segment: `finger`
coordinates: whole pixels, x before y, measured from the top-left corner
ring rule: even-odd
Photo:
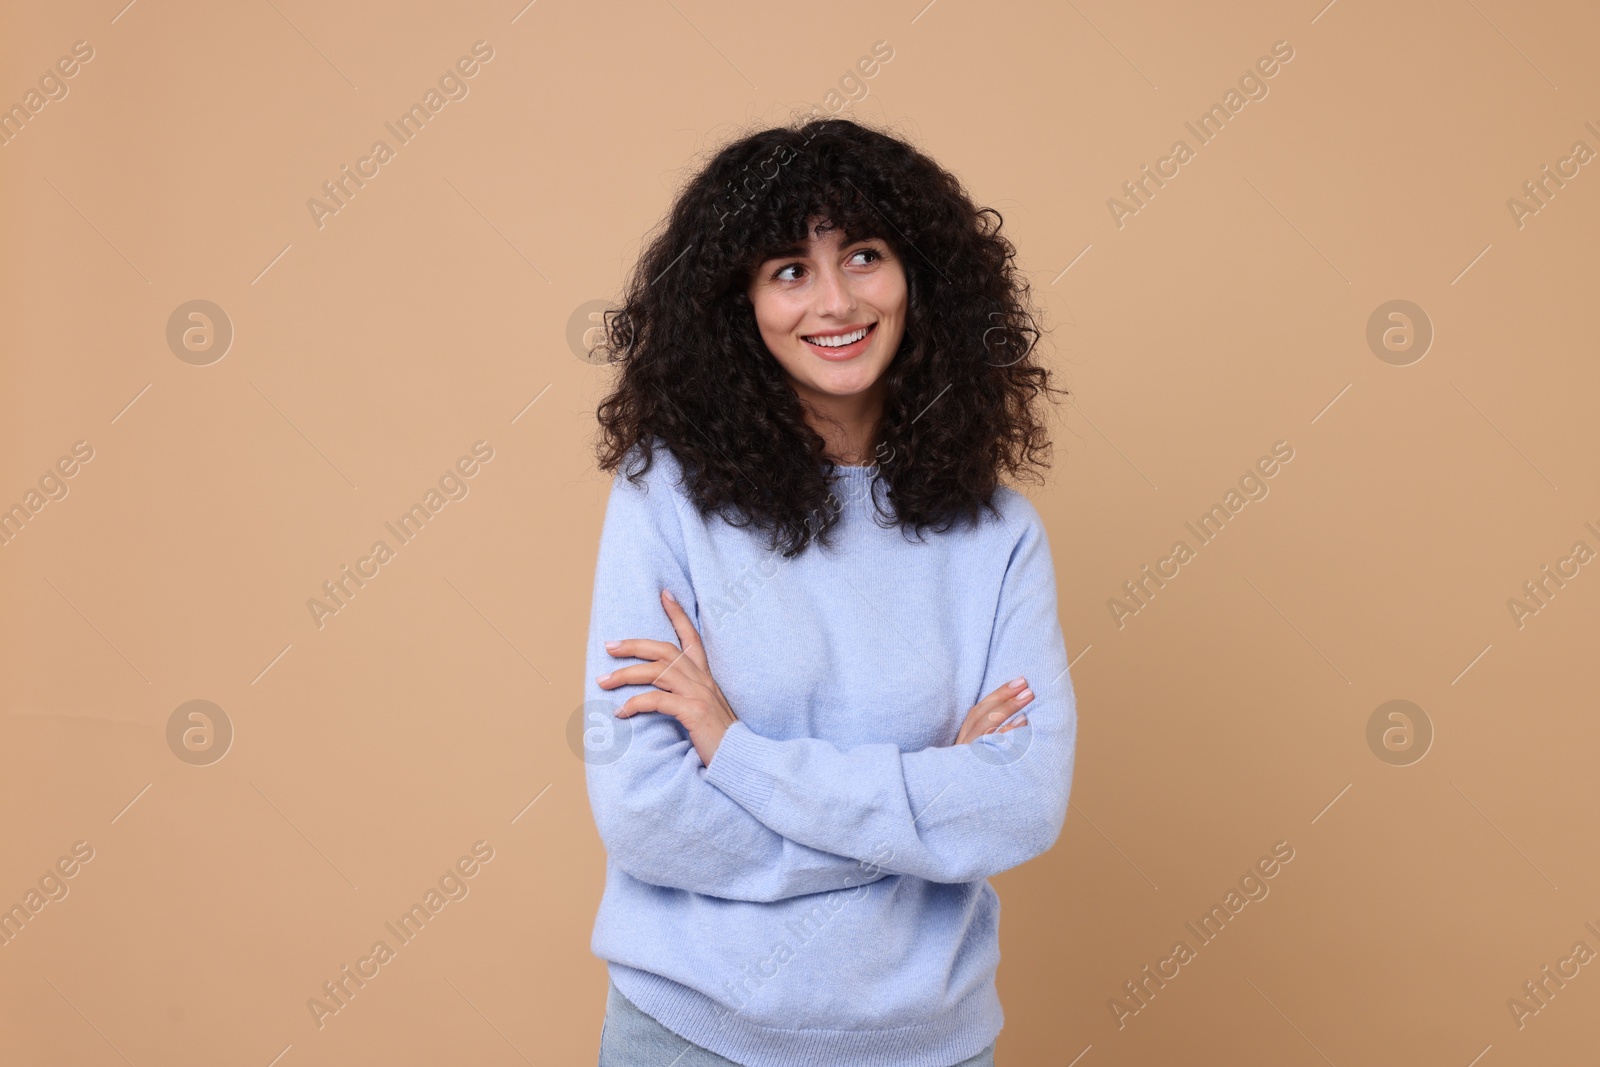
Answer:
[[[635,679],[661,685],[659,679],[670,676],[670,682],[685,685],[697,684],[704,681],[706,674],[693,659],[682,650],[671,643],[646,639],[632,639],[607,643],[607,651],[611,656],[647,659],[655,668],[654,674]],[[615,672],[596,678],[604,686]]]
[[[669,642],[647,639],[628,639],[606,643],[606,651],[614,657],[669,661],[677,657],[681,651],[679,647]]]
[[[986,696],[970,709],[965,718],[958,734],[958,743],[963,743],[983,727],[989,720],[989,716],[999,708],[1004,698],[997,692]]]
[[[681,647],[697,665],[709,672],[709,666],[705,656],[702,642],[686,611],[670,594],[667,590],[663,588],[661,598],[664,607],[678,637]]]
[[[983,731],[984,735],[1002,732],[1012,727],[1012,723],[996,723],[987,727]]]
[[[1030,692],[1027,687],[1025,677],[1020,677],[999,687],[987,695],[974,707],[975,717],[981,719],[986,714],[991,715],[997,710],[1005,709],[1010,704],[1012,711],[1017,704],[1016,699],[1021,693]],[[1001,717],[1010,712],[1006,709]]]
[[[602,689],[609,690],[625,685],[647,684],[673,692],[693,684],[681,670],[668,669],[667,665],[657,661],[620,667],[604,675],[597,677],[596,682]]]
[[[986,737],[990,734],[1002,734],[1009,729],[1015,729],[1019,726],[1027,726],[1027,714],[1012,723],[999,724],[1005,721],[1006,712],[989,712],[982,721],[983,725],[976,732],[980,736]]]
[[[679,698],[663,690],[655,689],[631,697],[620,706],[615,713],[616,718],[628,718],[642,712],[657,712],[676,718],[684,707]]]
[[[1016,693],[1027,686],[1025,675],[1019,677],[1001,685],[991,692],[985,699],[990,701],[1003,699]]]
[[[998,726],[985,731],[985,736],[1003,733],[1028,724],[1025,716],[1013,722]]]
[[[654,663],[659,669],[651,684],[676,691],[681,687],[698,684],[703,672],[693,658],[685,651],[675,650],[676,654],[670,661]]]
[[[998,722],[1031,699],[1031,690],[1026,687],[1026,679],[1022,678],[1001,686],[986,696],[970,710],[958,738],[959,744],[975,731],[985,726]],[[1016,687],[1019,680],[1023,683],[1021,688]]]

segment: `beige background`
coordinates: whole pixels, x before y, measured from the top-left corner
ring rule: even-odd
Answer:
[[[1469,0],[1393,4],[829,3],[792,7],[681,1],[432,4],[109,2],[7,6],[0,38],[0,104],[19,102],[80,39],[94,55],[0,152],[1,506],[19,503],[79,440],[94,455],[1,551],[0,904],[18,903],[79,840],[95,854],[0,952],[0,1062],[22,1064],[594,1063],[605,971],[587,949],[604,863],[566,728],[580,694],[593,557],[609,484],[589,458],[594,408],[608,373],[576,357],[566,337],[574,311],[610,296],[701,152],[810,106],[847,112],[895,127],[1002,212],[1054,330],[1045,349],[1075,399],[1060,408],[1051,483],[1025,487],[1049,523],[1081,720],[1073,806],[1054,851],[995,880],[1004,902],[1002,1064],[1559,1064],[1594,1055],[1600,968],[1591,962],[1518,1026],[1506,1002],[1583,942],[1600,953],[1596,685],[1600,565],[1590,562],[1519,628],[1507,601],[1581,542],[1600,552],[1593,306],[1600,164],[1590,163],[1519,227],[1506,202],[1600,127],[1593,6]],[[495,850],[469,888],[319,1030],[306,1004],[478,840]],[[494,450],[468,488],[320,629],[306,605],[479,440]],[[494,51],[454,100],[319,229],[306,205],[479,40]],[[1120,628],[1107,605],[1280,440],[1295,454],[1213,542]],[[1270,887],[1120,1028],[1109,1005],[1280,840],[1295,850]],[[191,766],[167,745],[168,718],[191,699],[215,702],[236,731],[223,760]],[[1394,366],[1367,346],[1368,317],[1395,298],[1420,305],[1436,334],[1423,359]],[[1368,718],[1394,698],[1415,702],[1435,733],[1424,759],[1396,766],[1368,746]],[[220,306],[235,334],[223,359],[193,366],[167,345],[168,318],[198,298]],[[1185,131],[1279,40],[1295,53],[1209,145]],[[1182,137],[1196,157],[1119,229],[1106,202]],[[844,77],[881,40],[895,53],[869,80]]]

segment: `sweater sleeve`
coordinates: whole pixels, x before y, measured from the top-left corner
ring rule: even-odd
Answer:
[[[1024,674],[1036,697],[1022,709],[1029,724],[968,743],[904,752],[891,743],[868,743],[843,751],[826,741],[806,737],[778,740],[760,736],[741,719],[727,730],[707,770],[707,780],[783,837],[816,849],[874,861],[888,871],[946,883],[977,881],[1020,864],[1052,848],[1065,820],[1074,762],[1076,731],[1075,700],[1057,608],[1054,570],[1045,529],[1032,505],[1017,493],[1015,515],[1026,519],[1009,555],[991,635],[983,684],[973,700]]]
[[[642,487],[616,476],[602,526],[588,636],[582,746],[591,811],[610,860],[633,878],[658,886],[735,900],[763,902],[854,887],[886,877],[887,872],[869,859],[845,857],[790,840],[771,829],[706,780],[706,772],[685,731],[675,718],[654,712],[616,720],[614,710],[632,696],[654,688],[644,683],[601,689],[595,677],[641,659],[610,656],[603,642],[640,637],[678,644],[678,638],[660,602],[659,591],[667,587],[699,626],[698,606],[688,573],[674,491],[664,482],[677,466],[659,454]]]

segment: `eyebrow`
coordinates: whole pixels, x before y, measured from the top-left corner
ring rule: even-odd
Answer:
[[[766,262],[777,259],[790,258],[806,258],[808,254],[807,246],[795,244],[764,254],[759,262]],[[847,248],[870,241],[885,241],[885,239],[874,235],[868,235],[844,242],[843,247]]]

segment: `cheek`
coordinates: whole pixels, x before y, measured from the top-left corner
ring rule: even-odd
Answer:
[[[886,334],[883,340],[882,357],[885,361],[892,360],[904,340],[905,332],[903,320],[897,320],[892,330]]]
[[[770,349],[776,350],[791,343],[792,317],[785,315],[771,315],[765,319],[758,319],[758,325],[763,339]]]
[[[767,294],[760,294],[752,298],[752,306],[757,327],[763,339],[770,345],[784,334],[783,324],[787,317],[781,305]]]
[[[895,269],[881,271],[873,277],[871,287],[871,296],[880,311],[887,315],[894,315],[903,318],[907,301],[907,287],[904,272],[896,265]]]
[[[798,327],[805,314],[805,308],[796,301],[790,301],[768,294],[755,308],[755,323],[768,342],[778,342],[789,337]]]
[[[884,283],[875,287],[869,295],[870,301],[884,319],[891,320],[898,326],[902,326],[905,320],[907,309],[907,296],[904,284],[892,279],[886,279]]]

